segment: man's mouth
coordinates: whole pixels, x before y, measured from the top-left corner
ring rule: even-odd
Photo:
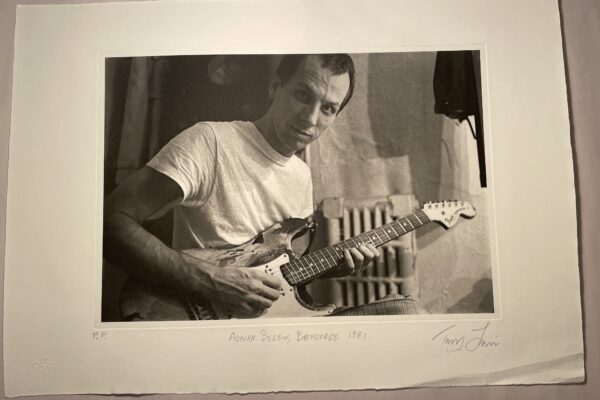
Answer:
[[[312,135],[307,132],[297,128],[293,127],[293,130],[299,135],[303,137],[310,138],[312,138]]]

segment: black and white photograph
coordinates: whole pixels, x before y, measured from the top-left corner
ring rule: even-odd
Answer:
[[[117,57],[105,58],[105,133],[102,322],[251,318],[494,313],[494,277],[490,253],[489,212],[479,50],[426,51],[422,52]]]

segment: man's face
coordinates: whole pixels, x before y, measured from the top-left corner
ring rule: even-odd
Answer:
[[[321,66],[322,60],[317,56],[311,55],[304,58],[299,64],[295,72],[283,86],[277,79],[270,90],[273,101],[269,110],[273,131],[270,138],[274,148],[286,156],[291,156],[319,137],[334,121],[340,106],[348,91],[350,83],[349,75],[345,73],[336,75],[327,68]]]

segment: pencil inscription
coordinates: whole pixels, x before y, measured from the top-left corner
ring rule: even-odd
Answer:
[[[469,330],[466,334],[458,328],[458,324],[452,325],[444,329],[431,338],[432,341],[440,343],[444,345],[447,352],[467,351],[472,352],[480,349],[493,348],[498,347],[500,344],[496,337],[490,338],[488,331],[490,324],[489,320],[483,327]]]
[[[317,331],[309,330],[307,331],[298,329],[294,331],[277,331],[266,329],[261,330],[247,333],[239,333],[235,331],[230,331],[226,338],[227,342],[240,344],[253,343],[260,343],[283,344],[287,345],[295,343],[337,343],[346,341],[355,342],[367,342],[367,332],[359,329],[353,329],[346,331]]]
[[[42,358],[42,359],[34,361],[31,366],[33,370],[35,370],[39,371],[45,375],[48,375],[51,369],[52,365],[48,358]]]

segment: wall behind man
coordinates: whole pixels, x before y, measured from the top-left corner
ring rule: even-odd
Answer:
[[[356,68],[356,81],[355,94],[347,109],[342,111],[331,130],[312,145],[309,151],[309,163],[313,172],[315,204],[328,197],[360,198],[387,196],[394,193],[414,194],[420,202],[456,199],[472,201],[478,211],[478,217],[469,221],[461,221],[448,232],[436,225],[428,225],[417,232],[417,253],[416,266],[419,277],[421,302],[431,313],[449,313],[493,312],[490,248],[487,221],[488,215],[487,192],[480,187],[476,143],[466,122],[461,123],[434,113],[433,77],[436,57],[436,52],[365,54],[353,55]]]

